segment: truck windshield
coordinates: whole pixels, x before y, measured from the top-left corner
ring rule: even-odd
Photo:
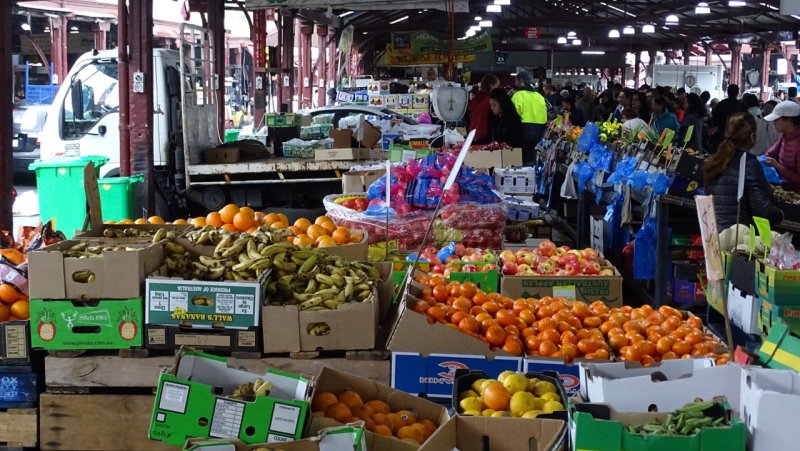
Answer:
[[[62,107],[62,118],[61,131],[62,139],[80,139],[85,135],[104,117],[108,114],[117,111],[119,104],[118,77],[118,66],[116,61],[93,61],[80,69],[71,80]],[[80,93],[75,91],[80,89]]]

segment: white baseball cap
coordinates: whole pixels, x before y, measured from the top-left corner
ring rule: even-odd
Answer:
[[[800,116],[800,104],[792,101],[782,101],[776,105],[772,113],[763,118],[766,120],[772,122],[779,118],[784,117],[795,117]]]

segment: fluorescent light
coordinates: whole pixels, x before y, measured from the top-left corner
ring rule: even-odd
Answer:
[[[800,20],[800,16],[795,15],[791,15],[791,17],[796,18],[794,19]]]
[[[496,5],[507,6],[511,5],[511,0],[494,0],[494,4]]]
[[[479,22],[479,26],[482,28],[489,28],[493,26],[493,24],[491,20],[483,20]]]
[[[779,8],[769,4],[767,3],[762,3],[764,2],[758,4],[761,5],[759,6],[765,7],[769,9],[776,10],[776,11],[780,9]]]
[[[647,24],[643,26],[642,27],[642,33],[654,33],[655,31],[655,27],[651,24]]]
[[[408,16],[407,15],[393,21],[389,22],[389,24],[395,24],[403,21],[408,19],[410,17]]]
[[[600,2],[600,4],[608,7],[609,8],[614,10],[625,14],[631,17],[636,17],[635,15],[624,10],[604,2]]]
[[[707,2],[699,2],[695,9],[695,14],[710,14],[710,8]]]
[[[623,30],[623,34],[627,35],[631,35],[635,34],[635,30],[634,27],[630,26],[626,26]]]
[[[482,20],[483,20],[481,16],[475,16],[475,21],[479,21],[478,22]]]
[[[731,7],[739,7],[746,6],[746,1],[738,0],[729,0],[728,2],[728,6]]]
[[[569,31],[567,37],[570,38],[575,38],[576,36],[576,32],[572,31]]]
[[[27,23],[22,23],[21,26],[22,30],[26,31],[30,31],[30,25]]]
[[[559,37],[557,40],[557,44],[567,44],[567,38],[565,37]]]
[[[618,38],[620,37],[620,33],[619,30],[615,29],[613,29],[609,31],[608,37],[611,38]]]
[[[588,50],[583,50],[581,53],[581,54],[586,55],[604,55],[605,53],[604,51]]]
[[[501,13],[503,8],[499,5],[490,4],[492,5],[486,5],[486,12],[489,13]]]
[[[665,18],[666,23],[678,23],[679,21],[679,20],[678,16],[674,14],[670,14]]]
[[[578,46],[582,45],[582,41],[580,39],[576,39],[572,41],[572,45],[574,46]]]
[[[476,31],[472,29],[470,29],[465,33],[466,37],[472,37],[476,35]]]
[[[476,31],[474,32],[480,31],[481,27],[478,25],[474,25],[470,27],[469,30]]]
[[[348,16],[354,13],[354,11],[346,11],[342,13],[337,17],[343,18]]]

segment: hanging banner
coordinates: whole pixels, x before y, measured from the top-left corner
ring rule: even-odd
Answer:
[[[306,8],[320,8],[345,9],[358,11],[379,10],[412,10],[433,9],[443,11],[449,11],[448,5],[452,2],[454,11],[458,13],[469,13],[469,4],[468,0],[398,0],[390,2],[380,2],[373,0],[246,0],[245,4],[247,9],[256,9],[276,7],[286,7],[299,9]]]
[[[403,66],[426,65],[445,64],[449,62],[447,55],[441,54],[419,55],[412,55],[396,54],[392,49],[391,44],[387,44],[385,55],[385,66]],[[474,62],[476,58],[474,54],[472,55],[456,55],[452,58],[454,63],[469,63]]]
[[[338,48],[339,52],[343,55],[349,55],[352,47],[353,41],[354,27],[351,25],[349,25],[343,29],[341,34],[339,43]]]
[[[391,34],[391,45],[396,55],[415,55],[450,54],[451,50],[456,55],[473,55],[477,53],[492,52],[493,48],[491,36],[488,31],[481,32],[472,37],[452,43],[447,39],[444,39],[424,31],[412,31],[410,32],[396,32]]]
[[[541,29],[540,27],[532,26],[528,26],[530,27],[525,27],[524,32],[524,37],[527,39],[537,39],[541,38]]]

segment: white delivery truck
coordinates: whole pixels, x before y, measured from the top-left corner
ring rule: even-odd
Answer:
[[[646,81],[651,86],[672,86],[678,88],[684,88],[688,94],[690,92],[700,95],[703,91],[707,91],[711,94],[711,98],[723,99],[726,97],[723,85],[724,68],[720,65],[652,65],[647,67],[647,76]]]

